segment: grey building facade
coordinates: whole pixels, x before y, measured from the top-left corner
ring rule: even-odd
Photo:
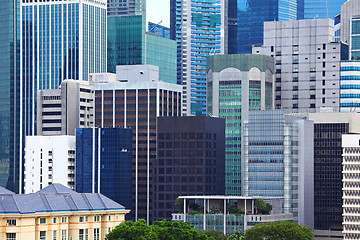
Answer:
[[[302,118],[287,115],[281,110],[268,110],[264,111],[249,111],[249,120],[245,122],[243,132],[242,185],[242,196],[255,196],[284,197],[284,213],[293,213],[294,221],[312,227],[314,226],[313,169],[313,138],[314,134],[313,130],[314,126],[313,122]]]
[[[311,19],[307,20],[268,22],[264,22],[264,42],[262,46],[253,46],[253,54],[266,54],[275,58],[275,108],[284,110],[286,112],[318,112],[323,108],[329,108],[333,111],[339,111],[340,83],[340,59],[347,59],[347,45],[339,42],[334,42],[334,21],[330,19]]]
[[[75,135],[75,128],[88,128],[93,126],[93,96],[94,98],[93,87],[87,81],[73,80],[66,80],[61,83],[60,89],[50,89],[38,91],[37,110],[37,131],[38,135]]]

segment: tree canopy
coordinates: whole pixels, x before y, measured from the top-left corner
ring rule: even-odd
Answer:
[[[247,230],[241,239],[248,240],[310,240],[314,237],[313,232],[309,227],[289,221],[275,221],[277,222],[264,223],[255,225],[253,228]]]
[[[195,229],[188,222],[172,221],[163,220],[161,221],[156,221],[151,225],[147,225],[145,220],[142,219],[136,222],[126,221],[120,224],[114,229],[106,236],[106,240],[143,240],[147,239],[158,240],[214,240],[214,237],[209,237]]]

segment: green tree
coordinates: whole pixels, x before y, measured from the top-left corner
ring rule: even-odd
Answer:
[[[209,237],[195,229],[188,222],[172,221],[163,220],[161,221],[156,221],[151,225],[147,225],[146,221],[142,219],[136,222],[126,221],[120,224],[108,234],[106,236],[106,240],[143,240],[147,239],[156,240],[214,240],[214,237]]]
[[[314,237],[313,232],[309,227],[289,221],[276,221],[276,222],[256,224],[253,228],[247,230],[243,236],[245,240],[310,240]]]
[[[262,199],[256,199],[255,202],[255,206],[258,210],[258,213],[263,214],[270,214],[270,213],[272,210],[272,205],[266,202]]]
[[[221,232],[217,230],[212,229],[208,229],[208,230],[201,231],[201,233],[202,233],[209,237],[213,237],[216,240],[226,240],[229,238]]]
[[[178,210],[182,212],[183,211],[184,203],[184,199],[176,198],[178,199],[176,199],[174,204],[175,208],[180,209]]]

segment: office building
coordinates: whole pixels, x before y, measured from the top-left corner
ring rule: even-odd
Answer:
[[[40,90],[38,91],[37,110],[37,134],[45,136],[64,135],[75,135],[75,129],[78,128],[93,127],[93,88],[88,81],[72,80],[64,80],[58,89],[52,89]]]
[[[115,73],[117,65],[137,65],[148,64],[158,66],[160,70],[160,80],[171,83],[176,83],[176,41],[164,38],[163,38],[156,34],[148,32],[146,32],[146,17],[143,15],[135,15],[133,16],[124,16],[108,17],[108,72]]]
[[[22,94],[22,131],[25,136],[32,135],[37,135],[37,91],[45,89],[57,89],[63,80],[68,79],[83,80],[88,81],[89,73],[100,72],[106,72],[107,66],[107,47],[106,32],[107,28],[106,13],[107,4],[106,0],[88,1],[76,0],[72,1],[20,1],[21,13],[21,48],[22,56],[21,60]]]
[[[334,17],[340,13],[341,7],[342,4],[348,0],[304,0],[304,18],[306,19],[325,18],[329,18],[333,19]]]
[[[360,60],[360,46],[359,42],[360,38],[360,21],[359,17],[360,7],[360,0],[348,0],[341,6],[340,23],[341,24],[340,39],[343,42],[347,43],[349,46],[349,58],[343,60]]]
[[[187,1],[181,0],[171,1],[171,28],[175,30],[175,39],[178,43],[177,48],[177,82],[183,86],[183,97],[182,108],[185,115],[200,114],[206,115],[206,57],[212,55],[225,53],[227,36],[226,21],[226,1],[209,1],[205,2],[201,0]]]
[[[239,0],[228,0],[228,7],[228,52],[230,54],[236,54],[251,53],[253,44],[262,44],[263,40],[263,23],[267,21],[280,21],[302,19],[304,16],[304,0],[281,0],[267,1],[265,2],[257,0],[249,0],[245,1]]]
[[[248,229],[252,228],[255,224],[273,222],[281,220],[286,221],[293,221],[293,217],[291,213],[283,213],[282,204],[283,200],[282,197],[274,197],[252,196],[248,197],[240,196],[207,196],[198,195],[194,196],[180,196],[179,198],[184,201],[184,208],[183,213],[172,213],[172,221],[186,221],[196,229],[200,231],[211,230],[216,230],[226,234],[232,235],[238,231],[243,232]],[[258,214],[255,210],[255,201],[260,198],[271,204],[273,208],[270,214]],[[195,202],[200,204],[205,209],[204,213],[199,213],[191,214],[191,210],[187,212],[186,207]],[[238,214],[233,212],[229,209],[238,209],[245,214]],[[209,207],[218,209],[216,214]],[[226,209],[226,214],[224,214],[224,209]]]
[[[342,135],[342,153],[343,158],[342,162],[343,170],[342,178],[343,186],[342,190],[343,210],[343,218],[342,222],[343,230],[343,239],[348,240],[354,240],[360,238],[360,223],[359,219],[360,217],[358,205],[359,205],[359,192],[360,178],[359,174],[360,152],[360,134],[355,134],[353,135]]]
[[[125,220],[125,215],[130,212],[121,205],[99,193],[78,193],[60,184],[53,184],[35,193],[27,194],[16,194],[4,188],[0,187],[0,201],[1,207],[0,211],[3,217],[0,220],[3,229],[0,234],[0,238],[8,240],[17,239],[95,239],[105,239],[105,235]]]
[[[149,32],[157,34],[163,38],[170,39],[170,28],[157,24],[150,22],[148,22],[148,30]]]
[[[25,140],[24,185],[24,189],[25,193],[34,193],[53,183],[59,183],[73,190],[75,186],[75,136],[26,136]]]
[[[146,8],[146,0],[108,0],[107,7],[107,15],[110,16],[117,16],[140,15],[144,14],[145,16]]]
[[[314,148],[313,142],[314,134],[314,126],[313,122],[302,118],[287,115],[281,110],[269,110],[265,111],[250,111],[248,121],[245,122],[243,132],[243,142],[242,175],[242,196],[261,196],[284,197],[283,207],[285,213],[293,213],[294,221],[312,227],[314,226],[314,188],[313,190],[314,174],[313,170],[314,162],[313,154]]]
[[[223,119],[204,116],[181,116],[179,117],[159,117],[157,121],[157,157],[153,165],[154,176],[153,177],[153,220],[159,220],[166,219],[171,220],[172,215],[176,210],[174,204],[178,196],[191,194],[202,195],[225,195],[225,120]]]
[[[132,176],[133,182],[132,187],[132,193],[133,209],[131,209],[135,220],[142,218],[151,221],[152,195],[152,188],[153,174],[152,167],[156,158],[156,135],[157,117],[164,116],[181,116],[181,86],[160,81],[159,78],[159,67],[150,65],[134,65],[132,66],[117,66],[116,80],[112,79],[107,75],[108,81],[104,81],[104,75],[98,74],[93,75],[91,81],[93,81],[95,94],[95,127],[117,127],[132,128],[133,132],[133,141]]]
[[[334,234],[342,232],[342,207],[343,203],[342,198],[342,157],[341,138],[342,134],[356,134],[360,133],[360,114],[356,113],[310,113],[308,119],[314,122],[314,230],[324,230]]]
[[[256,55],[245,54],[241,55],[218,55],[209,57],[207,67],[208,71],[207,78],[208,83],[207,96],[207,113],[212,116],[216,117],[225,118],[226,156],[225,185],[225,193],[228,195],[241,195],[241,161],[242,153],[241,149],[243,121],[249,118],[249,110],[260,110],[273,109],[274,99],[273,101],[274,83],[274,65],[273,58],[265,55]]]
[[[275,87],[275,108],[283,110],[288,113],[304,112],[318,112],[324,108],[330,109],[333,111],[339,111],[339,97],[340,61],[347,58],[347,46],[339,42],[333,42],[334,38],[334,21],[330,19],[313,19],[309,20],[266,22],[264,24],[264,45],[253,47],[253,54],[263,54],[275,57],[275,74],[276,78]]]
[[[340,89],[340,112],[355,112],[360,106],[360,61],[341,61],[341,66]]]
[[[20,161],[22,157],[22,142],[20,136],[21,132],[20,117],[20,34],[20,1],[8,0],[2,0],[0,7],[0,13],[1,17],[0,22],[1,26],[0,49],[0,80],[1,84],[0,91],[1,100],[0,111],[1,120],[0,153],[0,186],[8,188],[12,191],[17,192],[22,188],[21,184],[20,177],[22,171]]]
[[[90,192],[95,193],[100,193],[117,202],[121,202],[126,209],[132,209],[132,133],[132,129],[128,128],[80,128],[76,129],[76,191],[84,193]]]

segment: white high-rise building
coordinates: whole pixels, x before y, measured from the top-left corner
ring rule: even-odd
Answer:
[[[352,135],[342,135],[343,161],[343,226],[343,232],[345,240],[354,240],[360,239],[360,190],[359,192],[360,184],[360,134],[356,134]]]
[[[26,137],[24,181],[24,187],[25,193],[33,193],[53,183],[60,183],[72,189],[75,187],[75,153],[76,145],[75,136],[66,136],[28,136]]]
[[[21,106],[23,135],[37,135],[37,130],[36,126],[37,120],[37,91],[45,89],[57,89],[64,79],[88,80],[89,73],[100,72],[106,72],[107,68],[107,0],[88,1],[78,0],[64,0],[60,1],[21,1],[20,6],[21,30],[21,46],[22,57],[20,62],[22,83],[21,88],[22,99]]]
[[[175,39],[178,44],[177,74],[178,84],[183,85],[182,110],[184,114],[191,115],[199,112],[206,114],[206,78],[207,70],[206,57],[212,55],[225,53],[226,25],[226,1],[207,1],[197,0],[189,1],[181,0],[171,1],[171,18],[177,20],[172,22],[172,28],[175,29]]]
[[[264,22],[264,42],[262,46],[253,46],[253,54],[263,54],[275,57],[275,108],[283,110],[288,113],[307,112],[334,111],[339,111],[340,79],[340,61],[347,58],[347,46],[340,42],[334,42],[334,21],[330,19],[308,19],[306,20]]]

